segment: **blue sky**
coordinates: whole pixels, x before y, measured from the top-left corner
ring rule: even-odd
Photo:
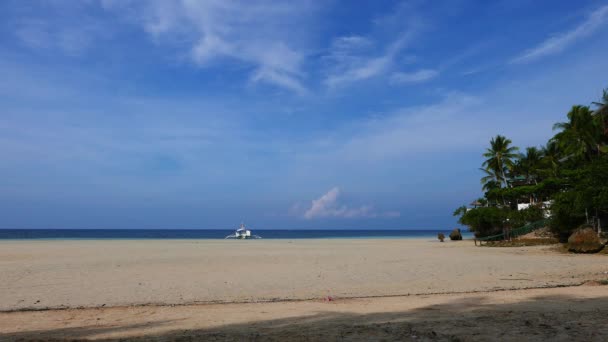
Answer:
[[[0,6],[0,228],[231,228],[243,220],[254,228],[403,228],[444,229],[454,226],[453,209],[480,196],[480,157],[490,138],[498,133],[508,136],[518,146],[539,145],[552,135],[551,124],[564,119],[570,105],[594,102],[608,83],[608,3],[604,1],[342,1],[127,1],[30,1],[4,0]]]

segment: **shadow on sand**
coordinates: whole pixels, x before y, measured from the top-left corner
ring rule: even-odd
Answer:
[[[116,326],[85,326],[44,331],[30,331],[14,334],[0,334],[0,341],[40,341],[97,339],[104,334],[118,333],[119,338],[99,340],[147,341],[351,341],[528,341],[608,341],[608,297],[585,299],[563,296],[540,296],[523,302],[504,304],[487,304],[484,296],[454,300],[447,303],[398,312],[362,314],[332,312],[330,303],[327,311],[308,316],[269,320],[261,320],[245,324],[232,324],[207,329],[175,330],[171,327],[176,321],[151,321],[139,324]],[[146,334],[146,327],[163,328],[161,333]],[[205,310],[203,305],[199,310]]]

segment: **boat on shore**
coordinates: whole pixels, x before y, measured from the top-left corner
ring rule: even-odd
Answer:
[[[225,237],[225,239],[261,239],[261,237],[257,235],[251,234],[251,230],[247,229],[243,223],[241,223],[240,227],[233,233]]]

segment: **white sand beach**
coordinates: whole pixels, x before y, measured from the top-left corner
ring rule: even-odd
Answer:
[[[608,305],[608,286],[580,286],[557,288],[454,294],[354,299],[338,299],[334,301],[310,301],[236,304],[213,304],[174,306],[137,306],[0,313],[0,340],[52,340],[73,339],[159,341],[343,341],[497,341],[606,341],[608,337],[608,321],[605,316]]]
[[[245,241],[183,240],[0,241],[0,304],[0,331],[7,337],[25,337],[30,332],[88,326],[93,323],[118,327],[125,318],[128,324],[140,324],[139,313],[154,313],[149,321],[165,321],[147,329],[140,327],[136,335],[142,336],[149,332],[168,332],[184,323],[191,330],[262,320],[315,315],[338,308],[341,314],[363,315],[371,312],[406,311],[437,303],[460,302],[458,310],[467,311],[465,303],[484,306],[485,301],[474,298],[486,298],[493,303],[517,303],[519,299],[529,301],[538,296],[567,296],[571,298],[608,297],[608,287],[597,286],[590,292],[579,287],[534,290],[534,292],[493,291],[578,285],[587,281],[608,279],[608,257],[604,255],[573,255],[560,253],[553,247],[495,248],[475,247],[471,241],[447,242],[401,239],[322,239],[316,240],[267,240]],[[70,329],[58,334],[62,337],[93,338],[131,336],[129,330],[114,329],[110,332],[77,330],[77,335],[70,335]],[[174,325],[172,319],[186,315],[193,310],[200,319]],[[110,321],[98,322],[91,317],[108,313]],[[280,308],[268,317],[256,315],[257,310],[266,311]],[[329,295],[336,306],[323,306]],[[47,311],[67,308],[72,310]]]

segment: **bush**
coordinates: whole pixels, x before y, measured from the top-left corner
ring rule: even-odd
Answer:
[[[487,236],[501,233],[503,226],[506,221],[508,209],[503,209],[495,207],[481,207],[479,208],[471,209],[465,212],[459,219],[459,223],[468,226],[475,235],[477,237]]]
[[[566,242],[568,238],[576,227],[578,227],[583,224],[586,220],[585,214],[576,208],[575,194],[572,192],[564,192],[554,197],[554,201],[551,207],[552,216],[549,225],[550,229],[556,234],[561,242]]]
[[[512,229],[521,227],[529,223],[537,221],[544,218],[543,210],[535,205],[523,210],[513,210],[508,208],[488,207],[482,207],[468,210],[462,214],[459,223],[468,226],[477,238],[503,233],[503,228],[508,224]]]
[[[544,219],[544,213],[543,209],[539,206],[531,206],[527,208],[522,210],[511,210],[507,212],[507,216],[509,220],[509,224],[511,228],[516,228],[521,227],[529,223],[535,222]]]
[[[551,207],[552,217],[550,225],[551,229],[560,236],[560,241],[564,242],[573,231],[582,224],[586,222],[587,215],[592,216],[596,215],[600,217],[605,217],[608,212],[608,157],[603,157],[595,160],[585,166],[570,170],[563,171],[570,185],[566,190],[554,196],[554,201]]]

